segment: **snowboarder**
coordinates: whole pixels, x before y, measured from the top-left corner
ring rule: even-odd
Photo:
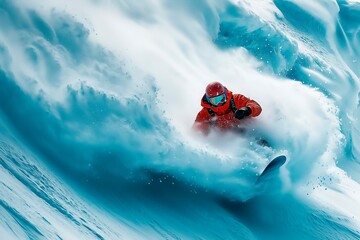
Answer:
[[[198,113],[193,127],[205,134],[209,133],[211,127],[216,127],[221,130],[235,129],[242,123],[239,121],[245,118],[258,116],[262,110],[261,106],[255,101],[248,98],[240,94],[234,94],[219,82],[213,82],[207,85],[205,93],[201,101],[201,106],[204,108]]]

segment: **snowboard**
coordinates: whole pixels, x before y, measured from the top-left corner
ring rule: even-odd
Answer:
[[[278,173],[280,168],[286,161],[286,156],[282,155],[275,157],[270,163],[269,163],[258,177],[256,181],[256,185],[261,185],[265,183],[270,181],[276,177]]]

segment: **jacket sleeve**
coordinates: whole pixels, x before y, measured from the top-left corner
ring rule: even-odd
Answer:
[[[236,105],[238,109],[244,107],[250,107],[251,109],[251,115],[250,113],[249,117],[255,117],[259,115],[262,111],[262,109],[260,105],[254,100],[248,98],[240,94],[234,94],[235,105]]]
[[[207,110],[206,108],[203,108],[198,114],[193,125],[193,129],[194,129],[201,132],[205,134],[208,134],[210,130],[210,122],[211,116]]]

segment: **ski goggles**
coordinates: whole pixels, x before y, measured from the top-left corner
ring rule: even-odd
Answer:
[[[209,98],[208,96],[207,99],[212,105],[217,106],[226,102],[226,92],[224,92],[223,94],[213,97]]]

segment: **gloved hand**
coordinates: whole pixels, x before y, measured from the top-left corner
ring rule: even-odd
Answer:
[[[234,112],[235,119],[236,118],[240,120],[244,118],[245,117],[250,115],[252,111],[250,107],[243,107],[239,109]]]

